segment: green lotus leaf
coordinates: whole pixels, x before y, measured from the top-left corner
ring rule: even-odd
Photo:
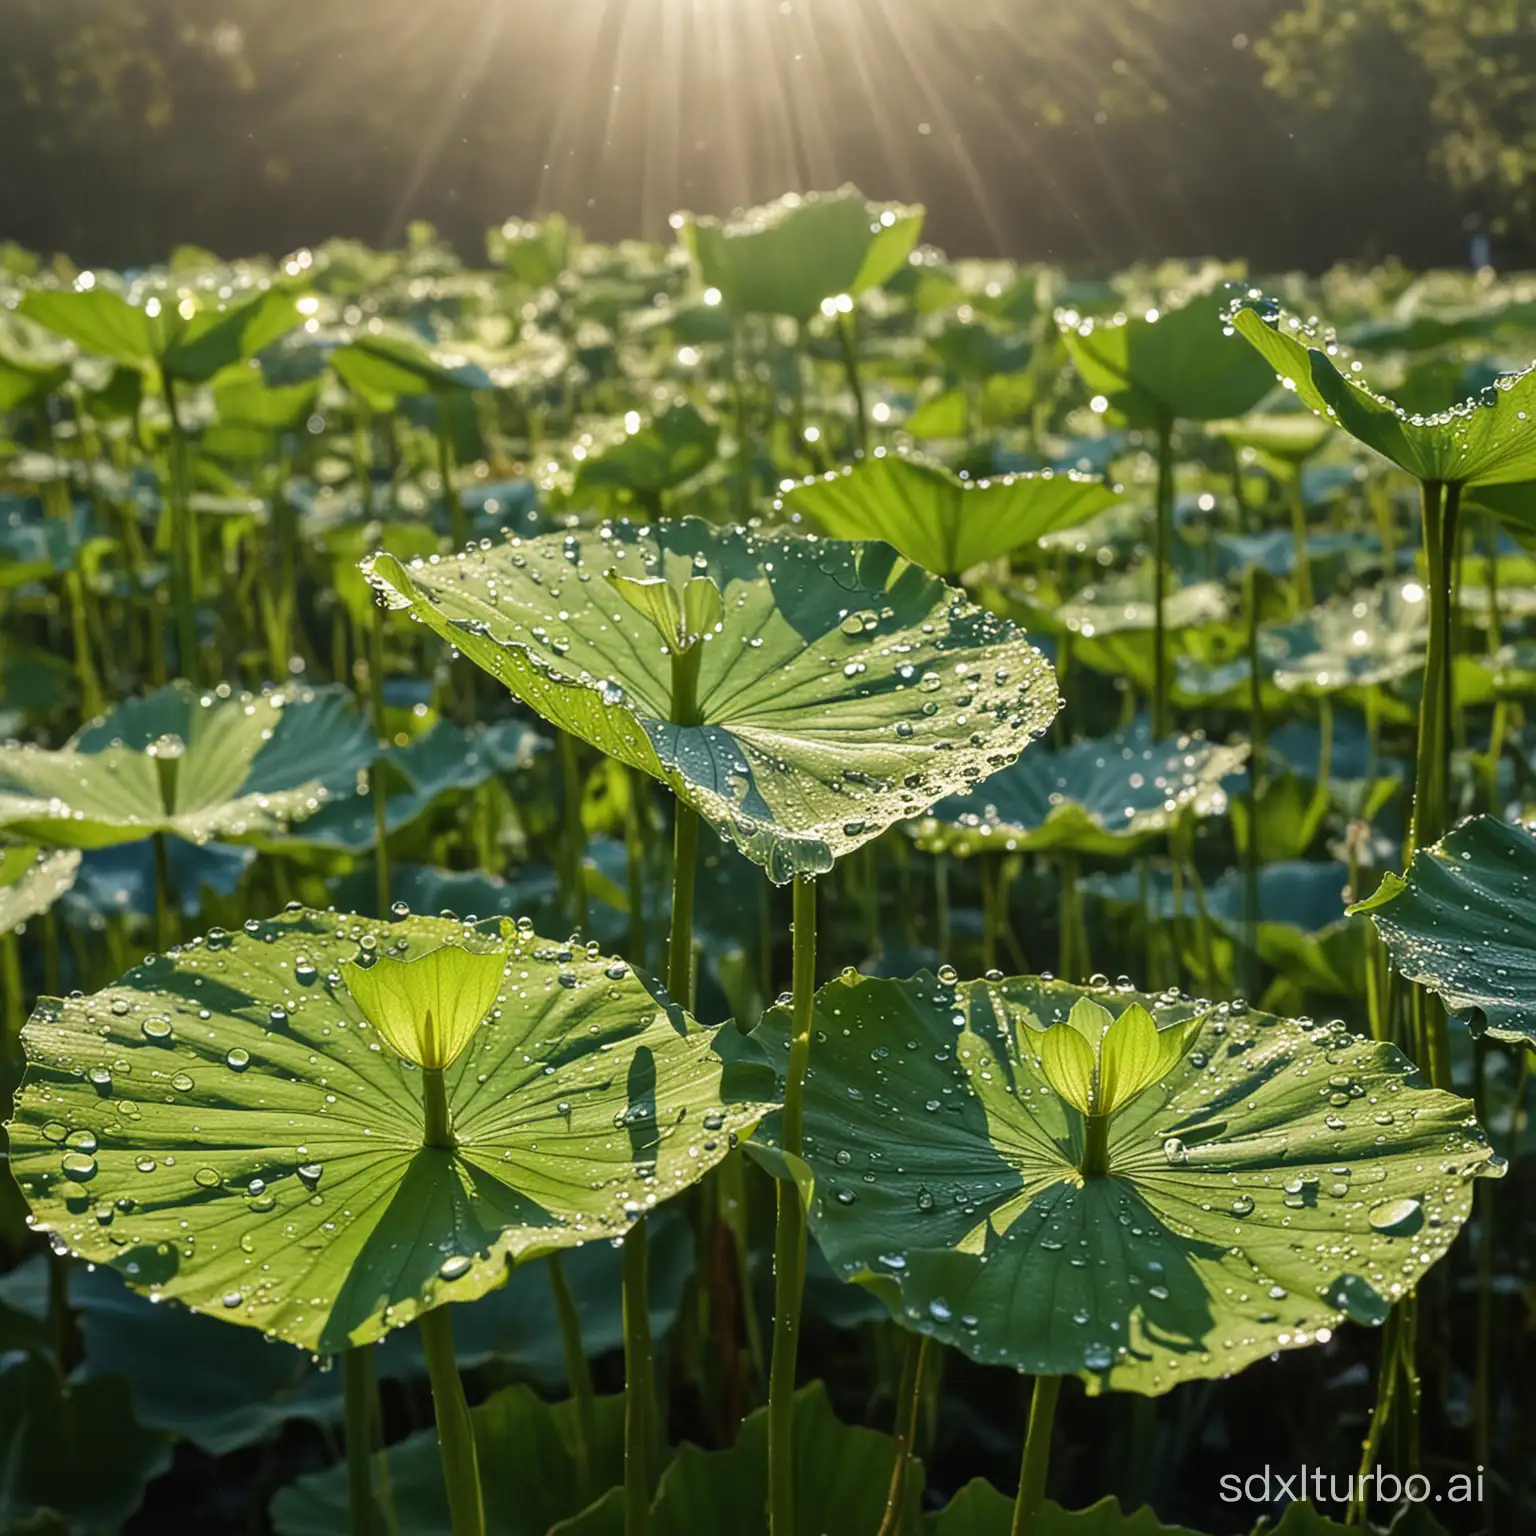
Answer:
[[[1301,403],[1422,481],[1464,484],[1500,484],[1536,477],[1536,370],[1501,378],[1473,398],[1434,416],[1415,416],[1364,383],[1353,364],[1344,372],[1336,360],[1344,356],[1331,336],[1309,328],[1271,302],[1252,295],[1231,313],[1230,323],[1274,370],[1282,385],[1296,393]]]
[[[970,381],[988,380],[1001,375],[1030,378],[1021,372],[1029,363],[1032,350],[1029,342],[1009,336],[1000,328],[984,320],[951,314],[945,316],[927,331],[926,344],[931,354],[951,376]]]
[[[801,1388],[795,1395],[793,1452],[795,1505],[793,1536],[873,1532],[880,1526],[889,1492],[897,1445],[889,1436],[865,1427],[845,1425],[836,1416],[820,1381]],[[724,1451],[709,1451],[683,1444],[661,1479],[651,1513],[654,1536],[768,1536],[768,1430],[766,1409],[757,1411],[742,1423],[734,1446]],[[908,1465],[901,1530],[917,1529],[923,1480],[920,1462]],[[605,1527],[575,1522],[561,1529],[562,1536],[599,1536]]]
[[[503,1283],[510,1260],[622,1235],[640,1216],[717,1163],[765,1107],[728,1094],[711,1032],[695,1026],[648,980],[619,963],[544,942],[503,919],[479,926],[420,916],[389,923],[300,909],[154,957],[96,996],[44,1001],[22,1033],[29,1064],[10,1129],[12,1167],[39,1226],[88,1261],[111,1266],[137,1288],[322,1353],[373,1341],[432,1305],[472,1299]],[[452,944],[504,957],[509,973],[498,1007],[443,1076],[454,1147],[425,1146],[424,1076],[379,1044],[341,969],[371,952],[397,958]]]
[[[135,1415],[146,1427],[169,1430],[212,1455],[221,1455],[262,1439],[293,1419],[339,1425],[343,1413],[341,1373],[304,1351],[174,1305],[150,1303],[110,1270],[76,1265],[69,1269],[69,1297],[86,1355],[77,1380],[117,1375],[129,1382]],[[456,1360],[465,1371],[496,1360],[498,1370],[553,1394],[566,1390],[566,1367],[546,1261],[532,1260],[514,1267],[505,1286],[452,1313]],[[618,1351],[622,1343],[621,1275],[623,1252],[601,1241],[567,1252],[562,1270],[580,1315],[584,1345],[593,1359]],[[672,1205],[648,1222],[652,1336],[659,1339],[671,1330],[694,1272],[694,1240],[684,1212]],[[402,1329],[391,1334],[374,1352],[374,1371],[380,1380],[421,1381],[427,1373],[416,1330]],[[49,1309],[47,1267],[41,1256],[30,1262],[38,1272],[26,1312],[41,1333]],[[6,1277],[6,1300],[10,1302],[17,1271]],[[176,1371],[164,1367],[174,1357]]]
[[[574,1402],[544,1403],[527,1386],[516,1385],[502,1389],[471,1410],[487,1529],[499,1536],[546,1536],[554,1524],[581,1511],[591,1492],[582,1485],[577,1449],[579,1432]],[[379,1530],[395,1529],[413,1536],[453,1536],[435,1430],[425,1430],[389,1447],[381,1457],[397,1525],[389,1523],[376,1507],[373,1521]],[[331,1536],[350,1528],[346,1468],[344,1464],[298,1479],[274,1498],[270,1516],[278,1536]],[[591,1488],[602,1491],[623,1480],[623,1397],[601,1395],[595,1402],[596,1444],[592,1447]]]
[[[916,438],[961,439],[977,429],[990,430],[1027,424],[1040,395],[1040,382],[1033,372],[996,373],[983,382],[973,399],[964,388],[953,388],[926,400],[905,420],[905,430]]]
[[[1145,1506],[1126,1514],[1115,1498],[1106,1498],[1087,1509],[1070,1512],[1049,1501],[1042,1506],[1031,1529],[1033,1536],[1198,1536],[1184,1527],[1165,1525]],[[925,1516],[924,1536],[1012,1536],[1013,1501],[983,1479],[978,1478],[965,1485],[942,1510]]]
[[[1380,687],[1423,669],[1428,623],[1428,605],[1423,586],[1416,582],[1388,582],[1369,589],[1328,599],[1294,625],[1263,626],[1260,636],[1261,668],[1268,659],[1275,684],[1285,692],[1321,696]]]
[[[642,499],[655,497],[694,477],[715,461],[719,431],[716,424],[705,419],[694,406],[684,400],[645,422],[636,412],[628,415],[612,441],[590,450],[577,469],[574,486],[578,495],[596,490],[623,491]]]
[[[1297,411],[1288,413],[1266,413],[1252,414],[1237,420],[1212,422],[1206,430],[1242,448],[1250,448],[1263,459],[1288,468],[1294,473],[1325,446],[1332,434],[1332,426],[1307,412]]]
[[[1416,852],[1404,877],[1388,873],[1374,895],[1349,910],[1371,915],[1400,974],[1437,992],[1450,1011],[1494,1038],[1536,1046],[1536,848],[1536,837],[1522,826],[1479,815],[1462,823],[1438,842]]]
[[[20,312],[93,354],[129,365],[157,368],[183,382],[202,383],[236,362],[252,357],[293,329],[299,320],[298,295],[285,285],[239,289],[232,300],[225,284],[213,289],[147,280],[124,293],[102,286],[79,289],[38,288],[23,297]]]
[[[251,695],[221,688],[201,693],[182,681],[119,705],[54,751],[18,744],[0,745],[0,824],[14,834],[47,844],[93,849],[169,832],[192,842],[270,835],[315,812],[331,793],[349,791],[377,751],[371,734],[356,712],[351,693],[338,687],[315,689],[295,685]]]
[[[924,211],[919,207],[867,202],[855,189],[847,188],[832,194],[791,195],[726,221],[688,216],[681,230],[701,282],[718,291],[734,313],[781,315],[803,322],[819,314],[823,301],[843,295],[855,296],[882,285],[904,266],[922,230]]]
[[[429,731],[402,747],[388,747],[382,754],[388,836],[418,820],[445,794],[472,789],[500,775],[524,772],[550,744],[526,723],[510,721],[463,730],[441,719]],[[349,793],[334,792],[315,814],[275,839],[262,839],[264,850],[294,857],[316,848],[358,855],[376,846],[377,828],[373,803],[366,782],[356,782]]]
[[[72,887],[81,859],[79,849],[46,850],[26,845],[0,846],[0,934],[10,933],[31,918],[49,910],[57,899]]]
[[[485,368],[465,355],[446,348],[433,347],[411,331],[384,328],[360,332],[329,355],[334,370],[349,385],[369,398],[381,400],[404,396],[454,393],[495,388],[494,381]]]
[[[535,289],[550,286],[566,270],[581,244],[581,232],[570,225],[562,215],[555,213],[536,221],[512,219],[488,233],[487,243],[490,259],[506,268],[516,280]]]
[[[1200,1004],[1029,978],[953,985],[924,973],[907,982],[847,976],[820,990],[814,1023],[817,1047],[806,1098],[805,1159],[815,1182],[811,1226],[834,1270],[875,1290],[903,1323],[983,1361],[1037,1373],[1078,1374],[1088,1386],[1160,1394],[1184,1379],[1224,1377],[1272,1353],[1325,1340],[1344,1319],[1377,1323],[1449,1246],[1470,1210],[1473,1178],[1502,1171],[1465,1100],[1420,1086],[1414,1068],[1392,1047],[1359,1039],[1340,1024],[1274,1018],[1238,1004]],[[1037,1030],[1062,1023],[1085,995],[1120,1013],[1139,1002],[1163,1029],[1201,1020],[1192,1047],[1174,1069],[1107,1122],[1107,1176],[1084,1178],[1085,1120],[1051,1091],[1036,1056]],[[754,1036],[781,1067],[787,1053],[788,1009],[773,1009]]]
[[[684,519],[648,527],[616,522],[596,531],[556,534],[406,567],[385,552],[365,567],[387,602],[411,611],[547,719],[669,786],[779,883],[830,869],[836,858],[1011,762],[1052,719],[1060,697],[1049,665],[1014,626],[985,612],[884,545],[753,534]],[[698,645],[695,724],[672,722],[672,661],[659,631],[616,592],[609,576],[665,580],[680,590],[705,577],[724,599],[721,624]]]
[[[1494,485],[1481,485],[1471,489],[1466,499],[1470,507],[1493,513],[1500,523],[1529,547],[1536,538],[1536,479],[1527,479]]]
[[[1100,479],[1068,472],[1010,475],[994,481],[963,481],[941,466],[891,454],[878,453],[852,467],[804,483],[783,496],[782,509],[793,518],[804,518],[837,539],[883,539],[920,567],[944,574],[956,574],[1035,543],[1046,535],[1084,522],[1118,501],[1118,492]]]
[[[1070,310],[1058,316],[1067,349],[1080,376],[1091,391],[1103,395],[1137,426],[1177,420],[1209,421],[1244,416],[1274,388],[1270,373],[1245,349],[1233,341],[1224,318],[1238,290],[1225,284],[1196,292],[1185,301],[1132,316],[1121,315],[1109,320],[1082,319]]]
[[[1223,814],[1227,804],[1221,780],[1241,769],[1247,758],[1247,746],[1219,747],[1198,737],[1180,736],[1153,743],[1145,726],[1104,739],[1076,742],[1059,751],[1038,747],[967,794],[943,800],[911,828],[919,846],[930,852],[970,853],[1064,849],[1088,856],[1115,857],[1131,853],[1165,833],[1177,815],[1188,809],[1201,816]]]
[[[39,1353],[9,1353],[0,1372],[0,1453],[6,1464],[5,1529],[18,1535],[28,1532],[105,1536],[123,1530],[141,1504],[146,1484],[170,1468],[171,1446],[168,1436],[141,1427],[134,1419],[126,1385],[119,1377],[80,1382],[62,1380],[53,1364]]]

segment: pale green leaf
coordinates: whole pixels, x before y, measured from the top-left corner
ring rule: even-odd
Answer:
[[[739,1096],[711,1032],[695,1025],[649,980],[621,963],[544,941],[503,919],[477,926],[422,916],[391,922],[300,909],[151,958],[100,994],[43,1002],[23,1032],[29,1065],[10,1128],[11,1165],[38,1227],[83,1260],[112,1267],[136,1288],[321,1353],[371,1341],[439,1303],[470,1300],[503,1283],[510,1260],[619,1237],[649,1210],[705,1174],[766,1107]],[[454,1147],[424,1147],[423,1074],[386,1049],[342,981],[341,966],[369,952],[402,956],[452,943],[501,952],[510,969],[496,1010],[443,1075]]]
[[[719,529],[690,517],[641,528],[625,522],[470,551],[452,560],[401,562],[381,553],[365,567],[386,601],[412,612],[547,719],[628,765],[662,780],[779,883],[829,869],[836,858],[1013,761],[1050,721],[1060,703],[1054,673],[1021,632],[899,557],[889,546]],[[613,590],[609,574],[684,586],[691,578],[712,581],[723,600],[719,626],[702,639],[694,725],[673,722],[671,659],[652,626]]]
[[[385,954],[367,966],[351,960],[341,967],[342,981],[368,1021],[402,1059],[421,1067],[442,1070],[458,1057],[497,1002],[507,959],[504,951],[476,952],[453,943],[404,959]]]

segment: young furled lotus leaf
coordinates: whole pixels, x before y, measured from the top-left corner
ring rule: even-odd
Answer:
[[[683,400],[645,422],[636,411],[624,416],[621,429],[610,442],[588,449],[576,472],[574,487],[578,495],[596,490],[627,492],[641,500],[654,498],[692,478],[715,461],[719,427],[704,418],[692,404]]]
[[[1307,408],[1345,431],[1423,482],[1453,484],[1502,484],[1536,477],[1536,370],[1503,377],[1460,405],[1432,416],[1416,416],[1371,389],[1359,375],[1359,364],[1347,362],[1333,337],[1308,326],[1253,290],[1230,312],[1229,321]]]
[[[388,603],[411,611],[553,723],[664,782],[779,883],[829,869],[836,858],[1013,761],[1053,717],[1060,701],[1052,669],[1016,627],[988,613],[880,543],[848,543],[791,535],[766,536],[685,519],[644,527],[623,522],[405,566],[385,552],[365,567]]]
[[[713,1037],[672,1006],[656,985],[619,962],[546,942],[502,919],[478,926],[421,916],[390,923],[298,909],[151,959],[101,994],[43,1002],[23,1033],[29,1065],[11,1126],[11,1164],[37,1224],[76,1255],[114,1268],[137,1288],[322,1353],[374,1340],[435,1304],[472,1299],[502,1283],[509,1260],[620,1236],[649,1210],[711,1168],[765,1108],[728,1090]],[[486,1018],[492,968],[506,975]],[[392,1049],[396,1041],[428,1064],[417,1069]]]
[[[1045,535],[1080,524],[1117,502],[1120,494],[1102,480],[1069,472],[1012,475],[992,481],[962,481],[940,465],[882,452],[851,467],[804,483],[783,496],[782,508],[793,519],[803,518],[838,539],[884,539],[917,565],[942,574],[956,574],[1039,541]]]
[[[1153,743],[1145,726],[1101,740],[1079,741],[1059,751],[1036,748],[968,793],[943,800],[911,828],[920,847],[929,852],[971,853],[1062,849],[1090,856],[1115,857],[1131,853],[1167,831],[1176,816],[1188,809],[1201,816],[1223,814],[1228,801],[1221,780],[1243,768],[1248,748],[1217,746],[1198,737],[1180,736]]]
[[[1451,1012],[1496,1039],[1536,1046],[1536,836],[1525,828],[1484,815],[1468,819],[1435,844],[1416,852],[1405,875],[1386,874],[1374,895],[1349,910],[1371,915],[1399,973],[1437,993]]]
[[[1089,1386],[1160,1394],[1184,1379],[1224,1377],[1274,1352],[1322,1341],[1345,1319],[1377,1323],[1447,1249],[1470,1210],[1473,1178],[1502,1171],[1465,1100],[1421,1087],[1414,1068],[1392,1047],[1363,1040],[1340,1024],[1276,1018],[1237,1004],[1200,1004],[1031,978],[958,984],[924,973],[906,982],[849,975],[824,987],[816,1001],[817,1061],[806,1100],[805,1149],[813,1233],[836,1271],[875,1290],[907,1328],[928,1333],[978,1360],[1034,1373],[1079,1375]],[[788,1010],[774,1009],[754,1036],[779,1064],[787,1051]]]
[[[782,315],[803,323],[819,314],[823,301],[844,295],[855,296],[882,285],[905,265],[919,238],[925,213],[921,207],[870,203],[852,187],[829,194],[792,195],[724,221],[687,216],[681,230],[701,283],[720,292],[724,303],[736,314]]]
[[[1031,1527],[1032,1536],[1199,1536],[1185,1527],[1165,1525],[1147,1505],[1126,1514],[1116,1498],[1106,1498],[1083,1510],[1069,1511],[1051,1502],[1043,1503]],[[979,1477],[964,1486],[940,1511],[928,1513],[922,1526],[923,1536],[1012,1536],[1015,1500]]]
[[[74,288],[35,288],[22,299],[20,312],[93,354],[135,367],[155,367],[171,378],[188,383],[202,383],[236,362],[253,357],[294,328],[299,322],[299,295],[291,286],[248,276],[232,286],[228,273],[207,275],[194,282],[163,273],[148,276],[119,291],[81,277]]]
[[[1109,320],[1083,320],[1069,310],[1058,315],[1063,337],[1079,376],[1093,393],[1105,396],[1116,411],[1135,426],[1168,426],[1176,420],[1208,421],[1243,416],[1273,389],[1273,379],[1264,366],[1231,338],[1223,319],[1239,290],[1223,283],[1138,315],[1121,315]]]
[[[35,916],[47,911],[73,885],[81,858],[78,849],[43,850],[33,845],[0,846],[0,934],[8,933]]]
[[[182,681],[122,703],[53,751],[22,744],[0,745],[0,828],[51,845],[97,848],[169,832],[194,843],[275,833],[315,812],[331,793],[350,791],[377,751],[373,737],[356,712],[351,693],[339,687],[312,689],[294,685],[250,695],[223,686],[201,693]]]

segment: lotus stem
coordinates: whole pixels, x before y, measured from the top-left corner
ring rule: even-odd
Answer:
[[[573,931],[584,930],[587,918],[587,902],[583,869],[586,841],[582,818],[582,784],[576,739],[567,731],[561,729],[558,733],[558,748],[562,780],[562,809],[564,824],[562,843],[563,876]]]
[[[1160,740],[1167,735],[1170,728],[1168,657],[1165,611],[1171,563],[1171,537],[1174,494],[1173,425],[1171,418],[1163,417],[1157,427],[1157,479],[1154,554],[1154,679],[1151,718],[1153,740]]]
[[[1053,1424],[1062,1378],[1052,1375],[1036,1376],[1022,1457],[1019,1484],[1009,1536],[1034,1536],[1044,1501],[1049,1464]]]
[[[837,324],[837,330],[845,374],[855,403],[855,424],[857,448],[861,456],[867,456],[869,449],[869,427],[866,398],[858,360],[856,325],[852,313],[840,313]]]
[[[752,466],[748,406],[743,368],[744,337],[742,325],[738,320],[733,326],[729,355],[729,363],[734,410],[737,462],[737,511],[742,522],[750,515],[752,502]]]
[[[1299,606],[1304,611],[1310,610],[1314,602],[1313,588],[1308,549],[1308,524],[1300,474],[1298,470],[1287,477],[1287,487],[1295,549],[1296,571],[1296,593]]]
[[[1423,528],[1428,576],[1429,626],[1420,714],[1414,798],[1408,843],[1404,850],[1405,865],[1415,851],[1428,846],[1447,832],[1450,819],[1449,786],[1450,728],[1453,710],[1452,577],[1450,563],[1456,540],[1461,488],[1457,483],[1423,482],[1421,487]],[[1447,1023],[1442,1007],[1421,987],[1415,987],[1411,1007],[1414,1029],[1414,1055],[1434,1086],[1449,1089],[1452,1084]]]
[[[375,1388],[370,1345],[348,1348],[341,1353],[345,1446],[351,1536],[372,1536],[374,1521],[371,1469],[372,1464],[374,1401]]]
[[[1258,934],[1260,898],[1259,795],[1265,736],[1264,707],[1259,643],[1260,615],[1257,567],[1250,562],[1243,571],[1243,601],[1247,627],[1247,654],[1249,678],[1249,759],[1246,780],[1248,819],[1247,845],[1244,852],[1244,992],[1250,998],[1256,996],[1259,982]]]
[[[455,1144],[452,1129],[443,1068],[422,1067],[424,1121],[423,1146],[451,1151]]]
[[[440,395],[435,399],[436,415],[435,433],[439,476],[441,483],[441,501],[450,529],[450,534],[455,550],[462,550],[468,542],[468,529],[465,522],[463,505],[454,485],[454,453],[452,440],[445,414],[445,398]]]
[[[594,1388],[583,1340],[579,1314],[565,1274],[560,1253],[552,1252],[546,1261],[559,1325],[568,1386],[575,1410],[577,1431],[575,1449],[578,1486],[583,1507],[598,1495],[594,1485],[592,1460],[596,1439],[596,1417]]]
[[[930,1340],[929,1334],[908,1334],[897,1400],[893,1432],[896,1444],[896,1451],[886,1505],[877,1536],[899,1536],[902,1526],[908,1469],[914,1453]]]
[[[1485,1467],[1490,1464],[1492,1447],[1492,1343],[1494,1306],[1493,1277],[1495,1238],[1494,1202],[1488,1185],[1476,1191],[1476,1208],[1478,1220],[1477,1247],[1477,1301],[1475,1365],[1472,1404],[1475,1464]],[[1487,1101],[1488,1066],[1491,1056],[1486,1039],[1478,1039],[1474,1048],[1474,1096],[1479,1123],[1488,1124]]]
[[[170,420],[168,488],[171,512],[173,561],[173,604],[176,610],[179,675],[197,680],[199,654],[196,642],[195,606],[196,602],[195,535],[189,501],[187,443],[180,418],[174,381],[169,373],[161,370],[162,389]]]
[[[157,951],[163,955],[174,946],[176,930],[166,834],[157,831],[152,838],[155,881],[155,926]]]
[[[693,1005],[693,921],[700,822],[698,812],[680,800],[677,804],[674,827],[673,900],[667,959],[667,990],[673,1001],[689,1012]]]
[[[618,770],[624,775],[627,794],[624,819],[628,903],[628,949],[631,962],[642,969],[647,968],[647,930],[645,909],[645,841],[642,823],[646,813],[646,777],[637,770],[625,767]]]
[[[446,1304],[423,1312],[418,1318],[434,1406],[439,1444],[453,1536],[485,1536],[485,1520],[473,1424],[456,1362],[450,1307]]]
[[[369,688],[372,722],[376,746],[374,758],[369,767],[369,791],[374,815],[376,891],[379,919],[388,919],[391,911],[391,875],[388,847],[387,795],[383,756],[386,737],[384,696],[385,674],[383,639],[385,617],[383,608],[375,606],[369,618]]]
[[[769,1536],[794,1536],[794,1393],[807,1238],[807,1215],[797,1182],[781,1178],[777,1185],[777,1221],[774,1258],[775,1297],[773,1350],[770,1371],[768,1418]],[[804,1096],[810,1051],[815,992],[817,893],[813,878],[799,877],[794,882],[792,1028],[779,1140],[784,1155],[797,1159],[803,1154]]]
[[[1083,931],[1079,886],[1080,865],[1077,853],[1063,849],[1058,855],[1059,885],[1059,972],[1061,979],[1070,982],[1077,981],[1085,966],[1086,954],[1080,952],[1080,942]]]
[[[4,993],[5,1062],[19,1064],[23,1056],[20,1041],[25,1018],[19,944],[14,930],[0,934],[0,990]]]
[[[1108,1137],[1110,1116],[1105,1114],[1084,1115],[1085,1137],[1083,1158],[1080,1167],[1080,1173],[1085,1180],[1105,1177],[1109,1174]]]

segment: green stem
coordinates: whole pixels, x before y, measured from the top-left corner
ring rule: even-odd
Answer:
[[[856,443],[860,454],[867,455],[869,451],[869,430],[866,398],[859,366],[855,323],[852,314],[844,313],[839,316],[837,327],[845,373],[855,404]]]
[[[1108,1148],[1108,1133],[1110,1116],[1106,1114],[1089,1114],[1084,1117],[1085,1132],[1084,1151],[1079,1171],[1084,1179],[1107,1177],[1109,1171]]]
[[[169,868],[166,834],[157,831],[152,838],[155,876],[155,926],[157,951],[165,955],[174,946],[176,926]]]
[[[626,779],[626,800],[624,821],[628,902],[628,949],[630,962],[641,969],[647,968],[647,929],[645,908],[645,843],[643,823],[647,813],[647,778],[639,770],[620,768]]]
[[[653,1456],[655,1429],[655,1392],[649,1310],[648,1242],[647,1222],[642,1219],[632,1227],[623,1240],[622,1305],[626,1381],[625,1400],[624,1536],[648,1536],[650,1525],[650,1503],[653,1486]]]
[[[1449,776],[1450,732],[1453,709],[1452,600],[1450,560],[1455,549],[1461,485],[1424,482],[1421,488],[1429,609],[1429,624],[1415,772],[1415,790],[1408,843],[1404,851],[1405,866],[1415,850],[1429,846],[1448,830],[1450,817]],[[1442,1007],[1421,987],[1415,987],[1412,999],[1415,1056],[1436,1088],[1451,1087],[1448,1026]]]
[[[7,931],[0,935],[0,986],[4,996],[5,1062],[19,1064],[22,1059],[20,1040],[25,1017],[19,943],[15,931]]]
[[[1086,957],[1078,951],[1083,925],[1079,908],[1080,902],[1079,881],[1080,867],[1077,853],[1063,849],[1058,855],[1059,883],[1059,975],[1062,980],[1070,982],[1079,981]]]
[[[750,515],[753,497],[751,449],[749,427],[749,415],[742,355],[744,348],[742,327],[738,321],[733,328],[730,352],[730,367],[734,412],[737,455],[737,483],[738,515],[743,522]]]
[[[172,550],[173,602],[176,612],[178,655],[178,670],[181,676],[195,680],[199,671],[195,616],[196,593],[195,538],[189,500],[187,442],[180,419],[174,382],[170,374],[162,370],[162,390],[170,418],[169,483],[172,529]]]
[[[558,736],[562,783],[562,806],[564,822],[562,855],[569,914],[575,932],[584,930],[587,918],[587,902],[583,869],[586,847],[586,836],[582,821],[582,784],[576,739],[568,731],[560,730]]]
[[[1287,483],[1296,561],[1296,591],[1299,604],[1303,611],[1310,610],[1314,601],[1312,578],[1308,550],[1308,528],[1305,504],[1302,493],[1299,470],[1288,477]]]
[[[556,1251],[548,1256],[547,1264],[560,1331],[568,1386],[576,1412],[577,1438],[575,1449],[580,1500],[583,1506],[598,1495],[593,1480],[592,1457],[597,1438],[594,1387],[582,1336],[579,1314],[565,1274],[560,1254]]]
[[[1492,1349],[1494,1302],[1493,1288],[1495,1213],[1489,1187],[1485,1185],[1477,1191],[1478,1236],[1477,1241],[1477,1306],[1474,1385],[1472,1398],[1475,1464],[1485,1467],[1490,1464],[1492,1447]],[[1487,1093],[1488,1067],[1491,1056],[1486,1039],[1480,1039],[1475,1043],[1474,1094],[1479,1122],[1488,1124]]]
[[[453,1536],[484,1536],[485,1521],[473,1425],[456,1361],[449,1305],[443,1305],[423,1312],[418,1320],[430,1383]]]
[[[423,1147],[451,1150],[455,1144],[452,1129],[443,1068],[422,1067],[424,1116]],[[426,1019],[432,1019],[429,1012]]]
[[[341,1360],[343,1392],[345,1443],[351,1536],[372,1536],[374,1516],[371,1472],[373,1444],[373,1412],[375,1388],[370,1345],[344,1349]]]
[[[693,920],[700,821],[697,811],[679,799],[676,808],[674,828],[673,899],[667,957],[667,990],[673,1001],[686,1011],[691,1011],[693,1004]]]
[[[1257,567],[1249,563],[1243,572],[1243,600],[1247,624],[1246,647],[1249,677],[1249,759],[1246,786],[1248,817],[1247,844],[1244,853],[1244,990],[1247,997],[1256,998],[1259,980],[1258,934],[1260,895],[1259,796],[1263,761],[1265,730],[1259,638],[1260,614]]]
[[[894,1429],[896,1452],[886,1505],[877,1536],[899,1536],[903,1522],[907,1475],[914,1453],[926,1366],[931,1339],[927,1334],[909,1334],[904,1355],[901,1381],[898,1391]]]
[[[385,674],[383,639],[385,610],[375,605],[370,616],[369,629],[369,687],[372,723],[376,747],[374,760],[369,766],[369,789],[373,810],[375,830],[376,895],[379,919],[389,918],[391,909],[391,876],[388,847],[387,794],[382,753],[385,747],[385,713],[384,696]]]
[[[1157,426],[1157,481],[1154,553],[1154,682],[1151,719],[1153,740],[1161,740],[1170,730],[1168,655],[1165,612],[1171,566],[1171,531],[1174,495],[1174,467],[1172,441],[1173,422],[1165,416]]]
[[[1061,1377],[1041,1375],[1035,1379],[1030,1415],[1023,1451],[1019,1484],[1009,1536],[1034,1536],[1044,1501],[1055,1412],[1061,1385]]]
[[[452,441],[444,411],[444,400],[440,397],[436,402],[436,439],[438,470],[441,483],[441,499],[455,550],[462,550],[468,542],[468,532],[462,503],[454,485],[454,457]]]
[[[777,1186],[777,1220],[774,1258],[775,1304],[768,1412],[769,1536],[794,1536],[794,1398],[800,1317],[806,1257],[806,1213],[796,1181],[781,1178]],[[802,877],[795,880],[793,910],[792,1028],[779,1141],[788,1158],[801,1158],[804,1144],[804,1095],[810,1053],[815,991],[817,892],[814,880]]]

